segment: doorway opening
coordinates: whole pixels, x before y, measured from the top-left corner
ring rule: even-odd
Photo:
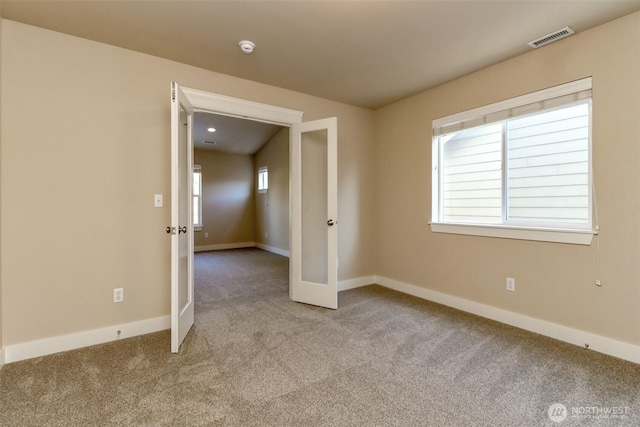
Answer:
[[[289,181],[289,129],[282,126],[258,122],[245,119],[200,112],[194,115],[194,179],[200,172],[201,182],[194,181],[194,246],[196,252],[255,246],[285,256],[289,256]]]
[[[290,212],[289,127],[206,112],[195,112],[194,117],[194,194],[193,198],[194,228],[194,270],[196,309],[212,299],[222,300],[230,295],[240,296],[252,292],[256,294],[264,293],[253,281],[254,277],[270,275],[266,285],[270,285],[272,292],[278,291],[288,298],[288,272]],[[264,250],[278,255],[260,254]]]

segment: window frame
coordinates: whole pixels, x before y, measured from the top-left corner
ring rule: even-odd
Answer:
[[[200,220],[199,223],[196,223],[194,218],[192,218],[194,230],[197,231],[201,231],[203,227],[202,206],[203,205],[202,200],[202,171],[200,165],[194,164],[193,167],[192,178],[195,178],[196,175],[198,175],[199,183],[198,187],[200,190],[199,194],[195,194],[196,185],[192,185],[192,205],[196,203],[193,202],[197,199],[197,211],[195,208],[193,213],[197,213]]]
[[[589,77],[583,79],[545,89],[488,105],[437,119],[432,121],[432,204],[430,225],[432,232],[552,242],[589,245],[598,230],[598,225],[594,224],[593,203],[592,133],[591,125],[592,119],[591,100],[589,104],[589,142],[588,173],[589,221],[584,227],[568,226],[553,224],[546,225],[510,223],[504,222],[496,224],[490,223],[478,223],[448,222],[441,219],[441,199],[442,195],[440,166],[443,159],[439,136],[465,129],[464,123],[472,123],[468,128],[484,124],[481,120],[487,117],[505,117],[492,120],[496,123],[508,119],[507,112],[524,109],[570,95],[591,90],[593,80]],[[504,198],[507,184],[505,154],[507,143],[503,140],[502,178],[503,192],[502,207],[504,220],[507,207]],[[547,110],[551,108],[542,108],[538,111]],[[521,113],[522,117],[528,113]]]

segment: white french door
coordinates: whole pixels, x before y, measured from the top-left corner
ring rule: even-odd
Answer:
[[[337,233],[338,229],[337,208],[337,117],[293,124],[291,138],[291,182],[292,192],[291,241],[290,298],[295,301],[334,309],[338,308],[337,287]]]
[[[171,352],[177,353],[181,344],[194,322],[193,242],[192,202],[193,138],[192,134],[193,120],[193,107],[176,82],[172,82],[171,89],[171,226],[167,228],[167,232],[171,234]]]

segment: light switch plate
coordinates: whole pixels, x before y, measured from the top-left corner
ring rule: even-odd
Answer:
[[[154,197],[154,207],[163,207],[163,195],[161,194],[155,194]]]

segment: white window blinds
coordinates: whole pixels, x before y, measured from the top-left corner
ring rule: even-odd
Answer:
[[[591,98],[591,77],[511,99],[438,119],[433,122],[433,133],[434,137],[480,126],[534,113]]]

